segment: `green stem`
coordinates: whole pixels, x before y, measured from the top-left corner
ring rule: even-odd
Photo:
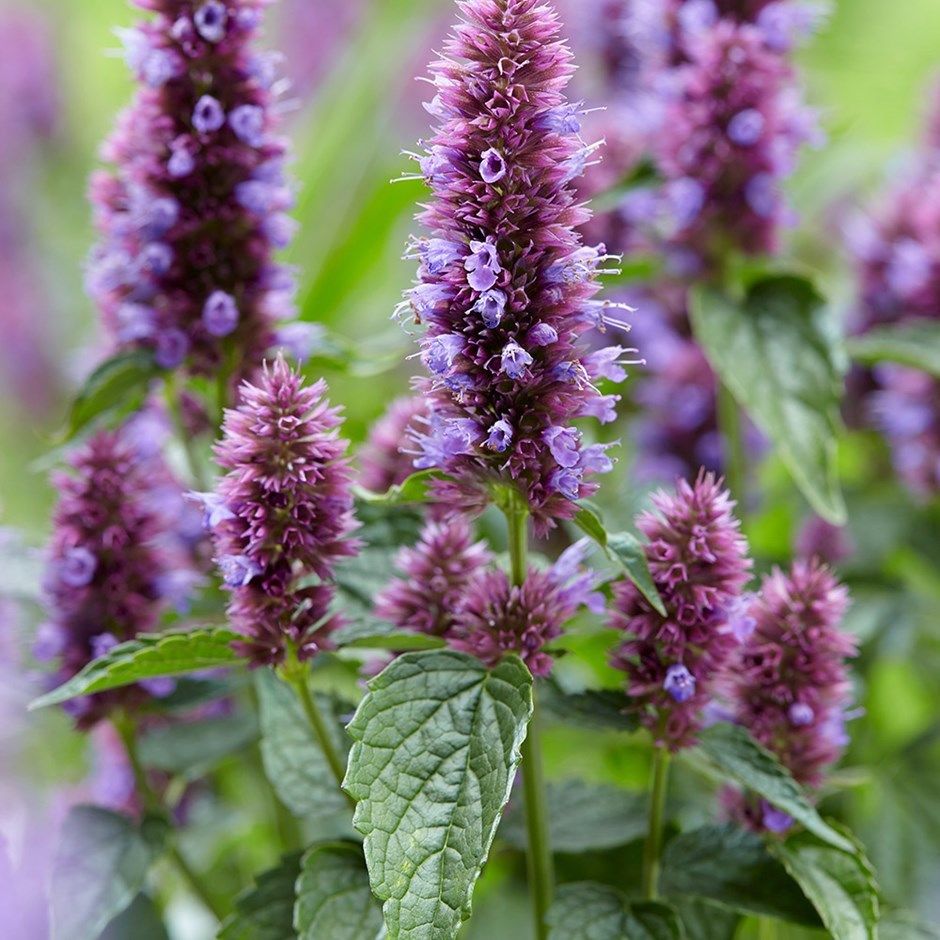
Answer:
[[[743,439],[742,416],[735,399],[724,384],[719,382],[717,393],[717,401],[718,421],[723,441],[727,483],[732,494],[738,503],[738,514],[742,518],[746,515],[747,505],[747,481],[748,477],[746,452]]]
[[[548,816],[540,737],[540,718],[533,688],[533,712],[522,748],[522,776],[527,834],[527,862],[537,940],[546,940],[548,933],[547,915],[552,902],[554,887],[554,875],[548,823]],[[504,509],[509,531],[509,550],[512,582],[518,586],[525,582],[527,567],[527,508],[515,495]]]
[[[113,723],[122,741],[134,776],[136,787],[143,801],[146,810],[167,817],[167,811],[158,795],[151,786],[138,755],[135,724],[129,716],[121,715],[114,718]],[[220,922],[224,919],[226,912],[213,895],[179,850],[173,833],[169,838],[166,850],[167,855],[191,891]]]
[[[651,791],[649,826],[643,857],[643,878],[642,885],[644,897],[650,900],[657,898],[660,863],[663,840],[663,828],[668,776],[669,753],[666,748],[657,746],[654,750]]]
[[[777,921],[769,917],[762,916],[758,919],[757,930],[759,940],[777,940],[778,934]]]
[[[187,431],[183,417],[181,402],[181,390],[176,373],[166,380],[166,400],[167,408],[177,436],[186,457],[187,467],[191,480],[202,490],[209,489],[208,484],[199,455],[194,446],[193,438]]]

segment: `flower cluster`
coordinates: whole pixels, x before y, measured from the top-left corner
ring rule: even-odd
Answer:
[[[274,340],[274,321],[293,317],[292,274],[273,260],[274,251],[287,245],[295,225],[286,213],[294,198],[284,174],[286,143],[274,135],[278,86],[271,56],[252,49],[266,0],[145,0],[155,18],[123,33],[127,61],[142,85],[131,108],[124,113],[103,154],[117,169],[96,174],[90,187],[101,237],[89,265],[87,284],[118,347],[153,349],[158,365],[171,369],[186,363],[195,371],[216,371],[231,361],[246,371],[257,364]]]
[[[816,789],[822,782],[825,770],[837,761],[848,741],[845,726],[852,693],[845,662],[856,653],[856,639],[839,629],[848,601],[847,591],[821,562],[798,560],[787,574],[778,569],[764,579],[761,589],[750,608],[754,631],[727,673],[728,693],[735,721],[748,728],[755,738],[776,754],[798,782]],[[740,795],[728,799],[739,818],[762,828],[785,829],[791,821],[776,813],[766,815],[767,806]]]
[[[393,401],[384,414],[373,426],[358,453],[359,481],[363,487],[377,493],[384,493],[392,486],[404,482],[414,471],[413,460],[402,449],[411,433],[417,428],[417,419],[427,418],[427,403],[420,395],[402,397]]]
[[[421,219],[431,236],[414,241],[411,254],[420,260],[419,282],[404,305],[427,329],[421,348],[430,376],[421,387],[429,400],[430,415],[414,437],[417,467],[439,467],[459,481],[442,487],[442,501],[468,509],[481,508],[491,483],[512,484],[526,499],[540,533],[574,512],[574,501],[597,490],[591,477],[612,467],[603,446],[586,444],[572,422],[581,416],[613,421],[617,396],[600,391],[599,380],[622,381],[625,349],[615,345],[589,354],[579,340],[587,331],[618,323],[608,304],[597,300],[598,276],[607,258],[604,248],[583,247],[574,229],[590,216],[578,203],[572,183],[597,149],[580,138],[577,109],[563,96],[573,68],[554,13],[538,0],[466,0],[459,5],[464,18],[445,45],[445,57],[432,68],[436,96],[426,107],[440,121],[419,166],[434,195]]]
[[[172,552],[165,520],[153,503],[153,462],[145,460],[121,432],[99,431],[78,449],[70,461],[71,471],[57,474],[53,481],[60,496],[53,518],[53,532],[44,587],[50,619],[39,631],[36,656],[59,663],[58,681],[64,681],[117,644],[154,629],[175,592],[173,574],[186,563]],[[146,700],[148,694],[165,695],[174,684],[156,680],[131,687],[75,700],[68,706],[80,725],[88,728],[117,705],[132,705]]]
[[[450,635],[454,625],[457,611],[463,601],[467,586],[493,559],[484,543],[474,541],[469,522],[460,516],[443,522],[427,523],[416,546],[401,550],[396,560],[396,566],[405,577],[393,580],[376,598],[375,609],[376,615],[403,629],[446,637]]]
[[[355,527],[346,442],[338,437],[339,413],[325,399],[326,385],[322,380],[308,387],[280,356],[263,370],[257,385],[242,383],[240,406],[225,413],[222,439],[216,446],[217,461],[227,472],[213,494],[196,494],[205,507],[205,524],[213,531],[219,568],[232,595],[227,613],[234,628],[245,636],[237,648],[256,665],[281,663],[291,648],[302,661],[329,647],[330,634],[341,622],[330,610],[335,590],[330,583],[338,560],[356,555],[359,543],[350,536]]]
[[[702,708],[710,702],[722,671],[753,625],[741,593],[749,578],[751,566],[747,543],[732,512],[734,503],[714,475],[702,472],[693,485],[682,479],[675,493],[660,491],[652,497],[656,511],[642,513],[636,524],[647,540],[645,551],[651,573],[666,610],[666,617],[658,613],[630,581],[617,583],[609,622],[626,636],[614,654],[612,663],[627,674],[627,690],[657,742],[674,750],[691,745],[703,722]]]

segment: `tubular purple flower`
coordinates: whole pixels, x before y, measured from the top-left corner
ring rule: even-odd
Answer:
[[[430,235],[413,243],[410,254],[421,261],[418,284],[408,295],[416,319],[428,326],[421,348],[431,376],[419,388],[429,399],[429,424],[414,435],[416,466],[442,468],[456,479],[441,485],[442,502],[470,511],[484,506],[494,484],[511,485],[525,497],[540,533],[575,512],[573,501],[597,490],[591,477],[610,465],[580,460],[587,446],[578,441],[576,466],[561,468],[543,440],[546,429],[567,426],[580,415],[611,419],[617,397],[599,392],[595,379],[620,380],[626,349],[618,349],[607,358],[589,361],[580,337],[595,326],[626,326],[613,315],[613,306],[594,300],[605,249],[583,247],[574,229],[589,219],[570,182],[593,151],[565,121],[553,119],[570,109],[563,92],[574,69],[554,12],[538,0],[463,0],[459,5],[463,18],[445,45],[445,57],[431,68],[437,95],[427,110],[440,120],[424,157],[417,157],[434,196],[420,218]]]
[[[440,523],[432,522],[425,526],[416,546],[401,550],[396,559],[396,567],[406,577],[394,580],[376,597],[375,612],[377,616],[403,629],[440,636],[448,637],[453,629],[457,611],[462,602],[468,585],[479,572],[492,562],[492,556],[483,542],[474,543],[471,527],[468,520],[458,517]]]
[[[627,674],[627,693],[633,698],[643,723],[650,729],[657,743],[675,751],[691,745],[704,722],[702,711],[713,696],[722,671],[753,624],[743,623],[739,600],[751,569],[747,543],[732,512],[734,503],[714,475],[702,471],[693,486],[681,479],[675,493],[660,491],[652,497],[656,512],[642,513],[636,524],[647,540],[645,551],[652,575],[667,611],[666,618],[655,611],[630,581],[621,581],[614,586],[614,604],[608,620],[613,628],[623,631],[626,637],[613,654],[612,663]]]
[[[241,374],[248,375],[275,341],[275,320],[293,318],[290,273],[273,260],[275,251],[285,245],[293,228],[285,214],[294,200],[285,172],[286,142],[275,135],[277,90],[255,47],[263,0],[145,0],[155,18],[122,33],[128,63],[142,84],[130,108],[122,115],[103,155],[115,169],[96,173],[90,186],[100,238],[88,265],[87,285],[118,348],[152,348],[160,366],[211,374],[228,361],[238,361]]]
[[[303,661],[330,647],[330,634],[342,621],[330,610],[334,592],[331,582],[337,561],[357,554],[360,545],[351,535],[355,527],[351,489],[351,471],[346,458],[347,442],[339,438],[340,413],[325,400],[326,386],[322,380],[305,387],[302,378],[280,356],[263,370],[256,385],[243,382],[239,406],[225,413],[222,440],[215,446],[219,464],[228,472],[219,482],[216,496],[202,497],[213,529],[217,561],[231,595],[228,613],[232,626],[246,637],[236,647],[255,665],[282,663],[290,646]]]

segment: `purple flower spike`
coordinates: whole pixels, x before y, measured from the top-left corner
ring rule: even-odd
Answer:
[[[606,250],[582,246],[577,229],[590,218],[571,181],[597,148],[578,137],[580,107],[567,102],[564,92],[574,70],[555,12],[538,0],[469,0],[461,4],[461,17],[431,73],[436,95],[427,109],[437,122],[425,153],[415,156],[433,195],[420,218],[429,236],[415,243],[414,255],[421,260],[417,284],[407,295],[415,317],[427,326],[425,361],[432,375],[419,388],[429,399],[431,433],[414,433],[419,466],[444,469],[452,479],[434,484],[442,503],[462,511],[479,512],[490,498],[495,481],[513,487],[526,500],[539,535],[577,511],[574,501],[596,492],[593,476],[611,465],[594,454],[582,461],[580,439],[571,466],[560,466],[543,438],[548,428],[568,426],[581,415],[612,419],[617,398],[599,393],[583,360],[589,354],[583,337],[594,328],[622,324],[613,314],[615,306],[595,301]],[[438,353],[438,338],[462,337],[459,364]],[[449,250],[444,263],[432,263],[431,246],[438,243],[459,247],[455,264]],[[470,427],[458,445],[454,427]]]
[[[627,674],[627,693],[636,701],[642,722],[650,729],[656,741],[674,751],[691,745],[706,718],[702,711],[713,698],[722,672],[739,644],[727,624],[727,612],[749,578],[751,564],[739,523],[732,514],[734,503],[713,475],[702,472],[693,486],[682,479],[674,494],[660,491],[652,498],[656,511],[639,515],[637,526],[647,540],[645,551],[650,570],[667,612],[665,618],[655,611],[630,581],[616,583],[610,625],[624,632],[626,638],[614,654],[612,663]]]
[[[384,493],[392,486],[404,482],[415,470],[413,458],[404,451],[409,435],[427,415],[427,403],[422,396],[412,396],[398,399],[391,404],[385,414],[373,425],[368,438],[359,451],[358,462],[360,470],[359,481],[362,486],[374,492]]]
[[[329,636],[341,621],[330,609],[334,591],[330,582],[337,562],[358,552],[358,543],[350,536],[355,527],[346,442],[338,438],[339,414],[325,399],[325,382],[306,387],[281,356],[262,372],[258,385],[243,383],[239,408],[226,412],[222,440],[215,446],[219,463],[227,472],[218,485],[219,501],[232,515],[221,515],[213,531],[219,565],[231,594],[228,612],[232,626],[246,637],[236,646],[254,665],[279,664],[291,645],[303,660],[330,646]],[[295,584],[304,577],[315,582],[304,588]]]

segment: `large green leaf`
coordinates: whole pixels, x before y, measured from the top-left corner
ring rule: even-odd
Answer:
[[[940,940],[940,925],[927,923],[919,920],[912,914],[901,911],[893,911],[885,914],[878,923],[878,940]]]
[[[111,921],[129,906],[142,888],[148,871],[160,848],[160,841],[147,835],[125,816],[93,806],[77,806],[71,810],[63,825],[53,867],[51,890],[52,940],[96,940]]]
[[[727,940],[736,936],[737,927],[742,915],[721,905],[690,897],[670,898],[671,904],[677,912],[683,927],[684,940]]]
[[[761,837],[731,825],[707,826],[678,835],[668,843],[664,853],[660,886],[663,894],[705,898],[744,912],[769,916],[817,927],[819,922],[813,908],[780,863],[769,854]]]
[[[258,670],[255,676],[259,705],[262,759],[268,779],[285,805],[298,817],[316,824],[323,823],[341,813],[348,813],[348,804],[339,791],[334,777],[293,690],[269,670]],[[318,695],[316,701],[334,733],[333,740],[339,753],[344,754],[349,745],[335,716],[333,701]]]
[[[821,318],[824,301],[810,281],[796,276],[776,275],[755,281],[741,300],[714,286],[701,286],[691,291],[690,312],[695,333],[717,373],[736,399],[774,444],[791,475],[815,510],[832,523],[845,522],[845,508],[837,479],[836,442],[840,429],[841,376]]]
[[[442,471],[435,469],[426,469],[415,472],[400,484],[393,485],[388,491],[382,494],[378,494],[360,487],[356,489],[356,499],[368,505],[383,506],[396,506],[415,503],[422,503],[427,500],[430,484],[434,481],[448,478]]]
[[[933,319],[918,319],[895,325],[878,328],[848,340],[848,349],[853,358],[865,364],[874,364],[885,361],[908,366],[940,377],[940,321]]]
[[[800,886],[818,912],[830,936],[835,940],[875,940],[878,936],[879,902],[877,889],[871,867],[857,845],[850,851],[843,851],[833,847],[810,833],[802,832],[782,842],[770,843],[770,849]]]
[[[381,908],[371,892],[362,847],[350,843],[336,842],[312,847],[304,856],[296,886],[297,898],[294,913],[294,924],[299,940],[376,940],[383,928]]]
[[[549,914],[549,940],[682,940],[683,932],[675,910],[665,904],[653,902],[629,902],[623,894],[609,886],[586,882],[560,886]]]
[[[635,731],[639,726],[635,711],[630,710],[630,699],[623,693],[610,690],[589,690],[581,692],[565,692],[553,678],[539,682],[539,701],[544,711],[558,721],[579,727],[595,730],[602,729],[624,731]]]
[[[389,940],[425,940],[455,935],[461,921],[469,915],[473,888],[488,854],[502,812],[510,792],[532,708],[532,679],[520,659],[509,656],[491,671],[471,656],[449,651],[407,654],[397,659],[369,684],[369,690],[348,729],[354,740],[345,786],[358,802],[354,823],[363,836],[373,891],[383,901]]]
[[[161,634],[142,634],[134,640],[116,646],[103,656],[89,663],[81,672],[53,691],[34,700],[30,705],[30,710],[61,703],[77,697],[132,684],[147,679],[174,676],[237,664],[243,661],[232,649],[231,644],[239,636],[225,628],[210,627],[185,632]]]
[[[142,735],[139,742],[139,757],[146,766],[192,779],[202,776],[226,757],[243,749],[257,739],[258,729],[253,719],[244,713],[183,722],[179,721],[169,725],[156,728]]]
[[[130,906],[111,922],[99,940],[169,940],[169,936],[154,902],[146,894],[138,894]]]
[[[754,740],[743,727],[721,723],[704,730],[700,736],[698,750],[717,777],[758,794],[834,847],[851,852],[854,848],[852,842],[821,818],[799,786],[771,753]]]
[[[293,853],[283,857],[279,865],[257,876],[254,885],[239,896],[235,902],[235,911],[225,920],[218,935],[218,940],[297,940],[293,925],[293,917],[296,894],[295,886],[300,870],[301,853]]]
[[[648,801],[645,796],[629,792],[617,787],[593,784],[576,778],[547,784],[547,796],[551,847],[558,852],[578,853],[620,846],[642,836],[646,830]],[[499,831],[500,837],[518,849],[525,849],[527,843],[524,814],[521,802],[513,800]]]

